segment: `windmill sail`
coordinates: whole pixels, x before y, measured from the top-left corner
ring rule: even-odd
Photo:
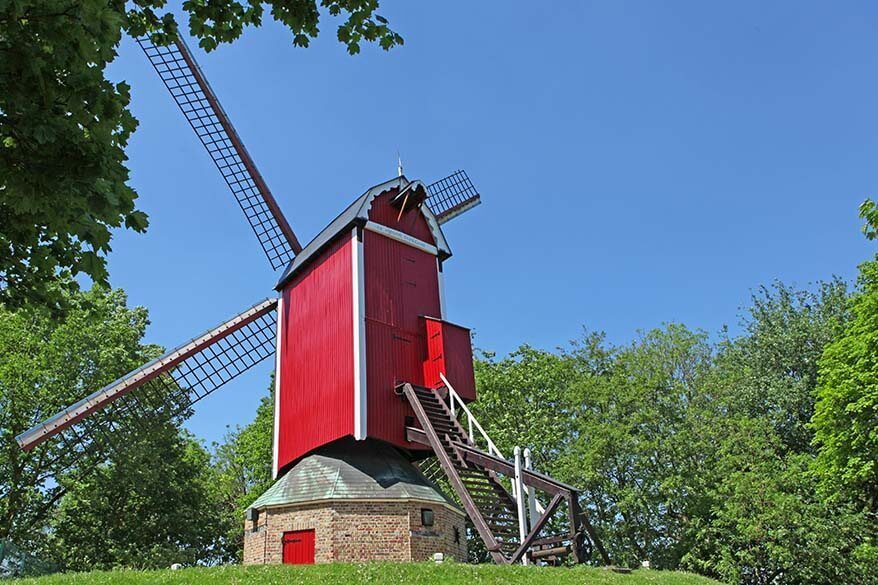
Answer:
[[[463,170],[459,170],[454,173],[429,185],[426,189],[429,193],[427,204],[436,217],[437,221],[441,224],[446,222],[476,206],[481,202],[480,196],[467,175]]]
[[[301,251],[301,246],[265,182],[188,48],[179,36],[169,46],[157,46],[147,36],[138,38],[138,42],[217,167],[236,199],[258,239],[274,270],[286,266],[293,257]]]
[[[54,469],[60,472],[83,458],[91,462],[100,462],[134,429],[130,428],[160,415],[183,420],[190,415],[193,404],[273,354],[275,349],[277,299],[267,299],[230,320],[104,387],[16,437],[20,447],[28,451],[53,438],[59,441],[61,448],[51,450],[56,459]]]

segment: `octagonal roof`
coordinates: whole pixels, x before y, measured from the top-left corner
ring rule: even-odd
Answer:
[[[418,500],[458,506],[450,500],[413,465],[405,456],[392,446],[384,442],[372,440],[356,441],[348,437],[332,443],[305,457],[293,466],[249,507],[257,509],[326,500],[374,499],[379,500]]]

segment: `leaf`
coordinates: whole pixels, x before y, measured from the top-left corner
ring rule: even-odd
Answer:
[[[134,211],[126,216],[125,224],[127,228],[131,229],[138,232],[145,232],[149,224],[149,220],[147,214],[141,211]]]

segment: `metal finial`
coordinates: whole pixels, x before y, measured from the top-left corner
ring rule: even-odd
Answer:
[[[399,177],[403,176],[404,172],[403,165],[399,151],[398,152],[398,163],[397,167],[398,177]]]

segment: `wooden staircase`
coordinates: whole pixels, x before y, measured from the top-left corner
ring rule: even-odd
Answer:
[[[521,561],[526,555],[529,560],[543,559],[548,562],[557,562],[570,555],[575,562],[584,562],[588,556],[588,547],[593,546],[608,565],[609,559],[579,506],[577,490],[542,474],[529,470],[521,470],[521,483],[547,493],[553,497],[538,519],[532,517],[525,538],[521,539],[517,501],[500,482],[498,474],[514,477],[515,468],[512,463],[478,449],[436,390],[402,383],[396,391],[406,398],[413,409],[420,427],[406,427],[407,440],[430,446],[436,455],[436,463],[426,469],[426,475],[435,477],[441,471],[460,501],[494,561],[500,564],[509,564]],[[536,539],[563,502],[567,504],[569,532]]]

